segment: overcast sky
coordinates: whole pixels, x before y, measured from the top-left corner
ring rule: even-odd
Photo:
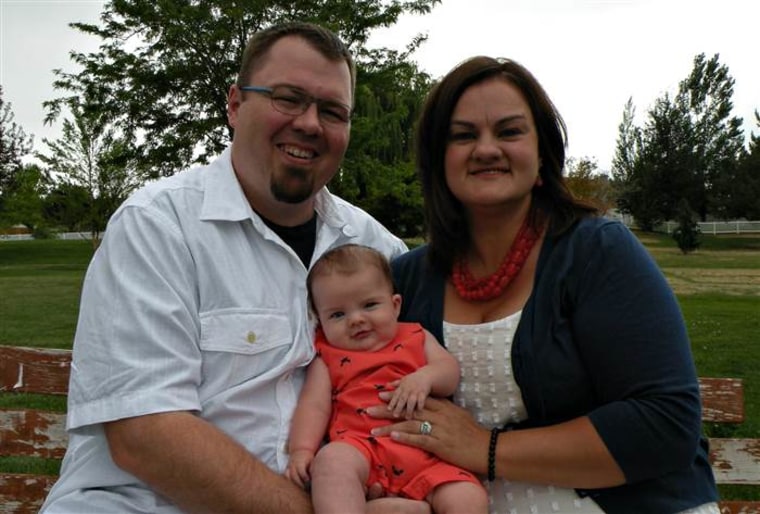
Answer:
[[[601,169],[609,169],[625,102],[632,96],[640,125],[656,97],[675,92],[679,82],[690,73],[695,55],[704,52],[709,58],[717,52],[735,80],[734,114],[745,119],[744,132],[760,134],[754,123],[754,109],[760,109],[760,61],[757,31],[760,9],[759,0],[488,0],[444,0],[428,16],[404,17],[396,26],[373,34],[370,45],[403,48],[415,33],[427,33],[429,39],[414,56],[420,68],[437,78],[466,57],[479,54],[516,59],[537,75],[568,124],[570,156],[596,158]],[[43,150],[42,138],[58,138],[58,127],[43,126],[42,102],[58,96],[51,86],[54,68],[74,69],[68,58],[69,51],[95,51],[99,40],[83,36],[66,25],[73,21],[97,22],[103,3],[97,0],[0,0],[0,78],[6,102],[11,102],[16,122],[35,137],[35,148]]]

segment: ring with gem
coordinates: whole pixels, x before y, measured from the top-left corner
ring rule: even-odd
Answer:
[[[433,428],[431,423],[427,421],[422,421],[420,426],[420,430],[419,431],[421,435],[430,435],[432,432],[432,428]]]

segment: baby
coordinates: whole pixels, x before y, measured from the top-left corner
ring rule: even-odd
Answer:
[[[397,416],[412,419],[417,408],[422,408],[428,395],[446,397],[454,393],[459,379],[459,368],[454,358],[421,325],[397,322],[402,299],[394,290],[389,264],[383,255],[371,248],[355,245],[345,245],[325,253],[314,265],[307,279],[309,300],[319,322],[316,339],[317,356],[308,368],[305,382],[293,420],[288,444],[290,459],[286,475],[304,488],[309,483],[316,514],[363,513],[366,509],[366,488],[379,482],[388,493],[397,497],[381,500],[398,503],[391,507],[396,511],[419,512],[419,503],[424,500],[439,514],[486,513],[488,502],[486,492],[474,474],[444,462],[422,450],[397,443],[388,438],[373,438],[369,432],[374,427],[389,422],[365,415],[364,408],[378,404],[378,392],[394,391],[387,407]],[[434,427],[422,420],[419,433],[430,435]],[[320,448],[327,432],[330,441]]]

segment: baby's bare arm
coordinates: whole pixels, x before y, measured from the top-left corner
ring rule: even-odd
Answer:
[[[452,395],[455,391],[459,381],[459,365],[452,355],[444,349],[430,333],[425,331],[426,336],[424,346],[427,364],[416,371],[390,384],[395,389],[391,399],[388,404],[388,408],[397,416],[404,415],[410,419],[415,410],[423,408],[426,398],[430,395],[444,397]]]
[[[306,377],[292,421],[288,442],[289,463],[285,474],[291,481],[303,487],[310,481],[309,474],[309,467],[324,437],[331,413],[331,386],[329,373],[325,364],[318,356],[308,367]]]

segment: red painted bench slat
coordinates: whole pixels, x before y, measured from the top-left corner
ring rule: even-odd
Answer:
[[[0,346],[0,391],[66,395],[67,391],[71,352],[67,350],[55,350]],[[45,412],[31,409],[0,409],[0,456],[28,456],[61,459],[66,449],[65,414]],[[711,438],[710,443],[710,458],[718,483],[760,485],[760,439]],[[708,422],[738,424],[743,422],[745,418],[742,380],[730,378],[699,378],[703,405],[703,419]],[[24,514],[36,512],[57,477],[0,473],[0,514]],[[720,504],[722,514],[760,514],[760,501],[737,501],[723,500]]]

